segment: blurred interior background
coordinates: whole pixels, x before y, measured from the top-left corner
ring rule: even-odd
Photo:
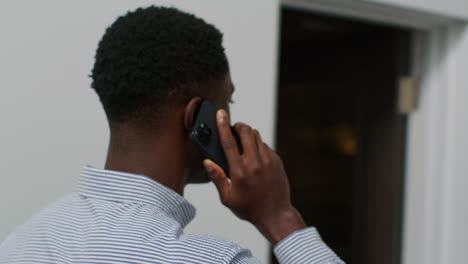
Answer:
[[[97,44],[105,29],[120,15],[141,6],[170,5],[193,13],[218,27],[225,35],[224,41],[236,90],[232,112],[234,121],[242,120],[260,130],[265,140],[276,148],[283,159],[291,182],[293,201],[309,224],[317,227],[325,241],[348,263],[410,264],[419,263],[468,263],[468,176],[468,141],[465,137],[468,133],[468,73],[468,2],[464,0],[243,0],[225,2],[213,0],[136,1],[71,1],[45,0],[41,1],[4,1],[0,3],[0,122],[0,172],[0,240],[43,207],[75,190],[81,167],[87,164],[97,167],[104,165],[108,136],[106,120],[97,97],[91,89],[89,76]],[[210,184],[187,187],[186,196],[197,208],[197,216],[186,232],[208,232],[232,240],[249,249],[265,263],[274,263],[269,245],[251,225],[239,220],[220,204],[215,188]]]

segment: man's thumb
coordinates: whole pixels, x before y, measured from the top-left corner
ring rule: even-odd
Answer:
[[[227,196],[229,193],[230,183],[223,169],[218,165],[212,161],[208,159],[204,159],[203,163],[207,171],[209,176],[212,180],[216,186],[220,194],[221,199],[223,200],[228,197]]]

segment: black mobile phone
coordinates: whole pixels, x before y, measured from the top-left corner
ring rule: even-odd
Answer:
[[[194,116],[193,122],[189,132],[189,137],[192,141],[202,152],[205,156],[213,161],[221,167],[222,167],[227,176],[229,176],[229,168],[227,160],[219,138],[217,127],[216,114],[217,110],[215,106],[205,99],[199,104]],[[242,148],[240,143],[240,139],[233,127],[230,128],[236,140],[239,151],[242,155]]]

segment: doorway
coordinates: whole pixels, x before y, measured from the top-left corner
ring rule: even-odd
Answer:
[[[281,16],[279,84],[277,97],[276,148],[284,162],[290,180],[293,203],[303,215],[308,225],[317,227],[323,239],[346,263],[378,264],[399,264],[401,255],[403,182],[406,116],[397,112],[398,84],[399,77],[409,74],[410,30],[366,23],[359,21],[321,15],[283,7]]]

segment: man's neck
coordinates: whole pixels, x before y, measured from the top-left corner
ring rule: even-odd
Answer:
[[[157,139],[152,136],[146,138],[139,134],[135,136],[131,133],[126,132],[119,135],[111,135],[111,138],[105,168],[106,169],[145,175],[183,195],[185,183],[184,174],[184,158],[182,153],[178,153],[178,142],[173,135],[158,135]]]

